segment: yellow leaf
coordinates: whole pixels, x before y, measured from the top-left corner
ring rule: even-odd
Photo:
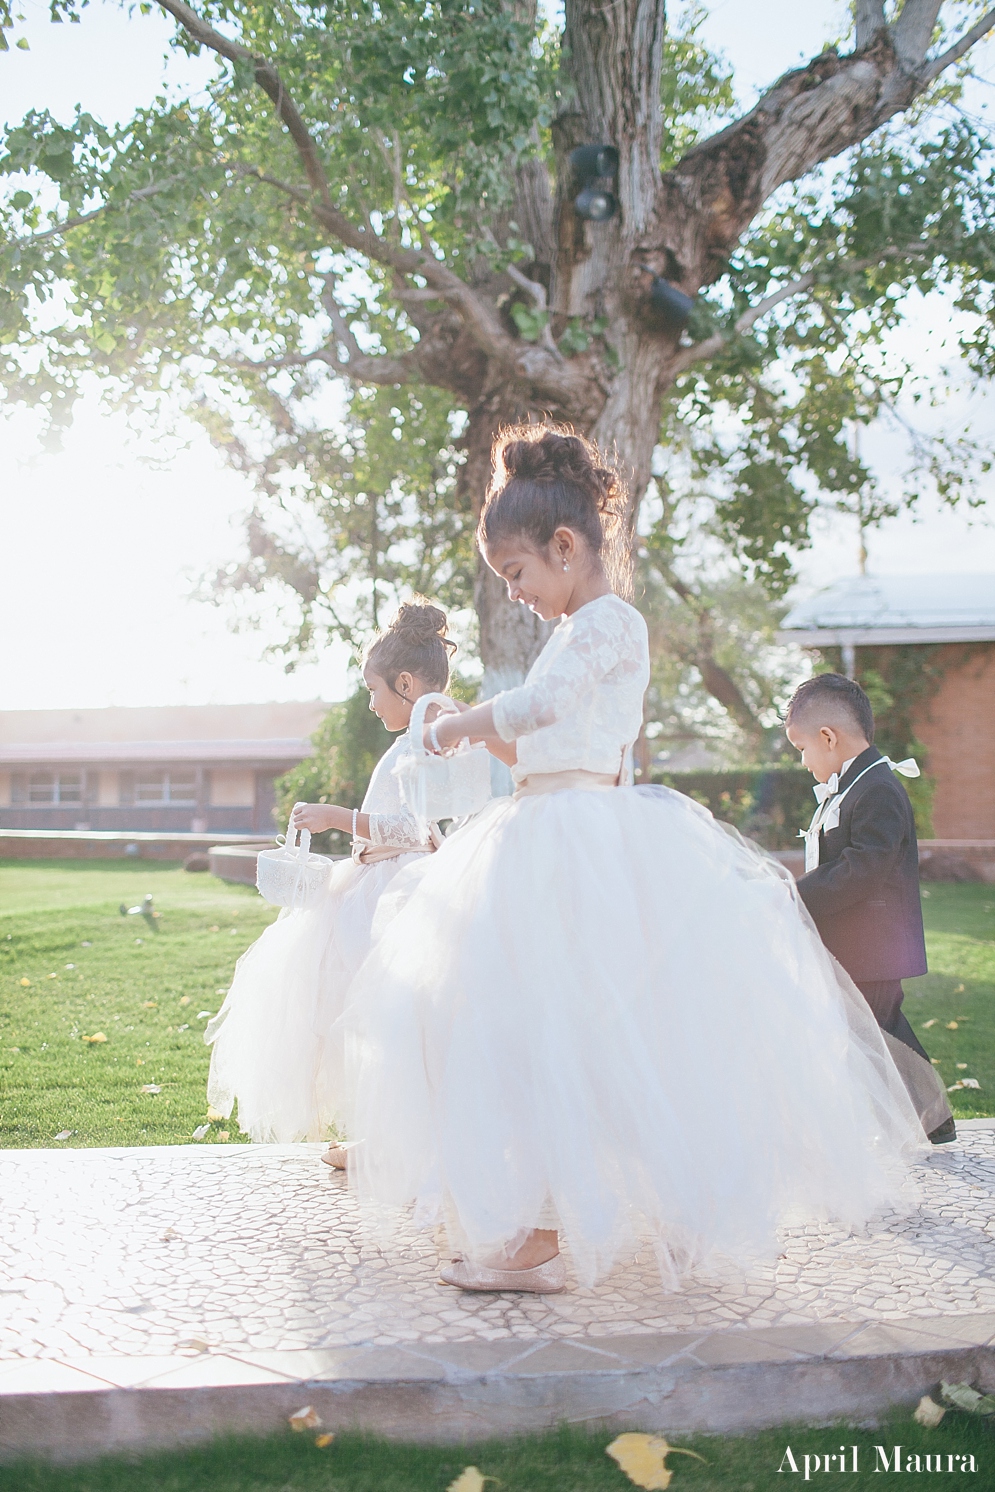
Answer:
[[[224,1130],[219,1132],[218,1139],[224,1142],[228,1141],[230,1137],[230,1131]]]
[[[185,995],[180,998],[179,1003],[182,1007],[188,1005],[191,1001],[191,996]]]
[[[298,1432],[316,1429],[321,1426],[321,1419],[312,1406],[306,1406],[291,1414],[288,1418],[288,1423],[293,1431]]]
[[[946,1024],[946,1029],[951,1030],[958,1030],[958,1021],[951,1021]]]
[[[319,1448],[326,1448],[334,1441],[335,1437],[334,1433],[326,1433],[316,1436],[314,1444]]]
[[[954,990],[953,993],[959,993],[964,992],[965,988],[964,983],[960,983]]]
[[[945,1416],[946,1410],[928,1396],[924,1396],[920,1400],[917,1408],[913,1416],[915,1422],[927,1428],[936,1428]]]
[[[467,1466],[459,1476],[447,1487],[446,1492],[482,1492],[486,1482],[496,1482],[496,1478],[484,1476],[475,1466]]]
[[[227,1116],[217,1111],[212,1107],[208,1105],[206,1117],[209,1121],[214,1122],[220,1121],[226,1118]]]
[[[20,981],[20,985],[26,988],[31,986],[31,982],[27,977],[22,977]]]
[[[922,1024],[922,1029],[927,1030],[933,1027],[937,1022],[937,1018],[933,1018],[926,1022]]]
[[[143,1003],[143,1008],[150,1009],[157,1009],[157,1002],[150,1000]]]
[[[82,1036],[82,1041],[88,1044],[101,1044],[106,1043],[108,1039],[105,1033],[99,1031],[90,1036]]]
[[[966,1070],[969,1064],[965,1063],[956,1063],[955,1065],[957,1070]]]
[[[620,1468],[634,1484],[650,1492],[662,1492],[669,1486],[673,1473],[666,1465],[666,1457],[672,1453],[684,1454],[703,1461],[702,1457],[693,1452],[672,1446],[661,1436],[630,1432],[618,1436],[607,1448],[606,1453],[616,1461]]]

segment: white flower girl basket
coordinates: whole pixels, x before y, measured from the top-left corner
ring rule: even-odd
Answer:
[[[291,818],[286,836],[278,836],[278,848],[261,851],[258,856],[256,884],[261,895],[270,903],[291,909],[301,909],[309,904],[324,890],[333,862],[329,857],[310,853],[311,833],[306,829],[300,830],[300,846],[295,845],[296,835]]]
[[[448,695],[429,693],[416,700],[410,719],[410,750],[393,769],[399,783],[402,800],[414,816],[420,833],[427,843],[430,824],[442,819],[458,819],[479,812],[491,798],[490,756],[483,744],[471,745],[464,741],[451,755],[441,756],[426,751],[423,742],[426,709],[432,703],[438,704],[444,713],[460,713]]]

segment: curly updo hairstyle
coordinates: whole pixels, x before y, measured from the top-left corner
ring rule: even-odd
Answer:
[[[416,676],[433,691],[444,692],[449,682],[450,658],[457,648],[456,643],[447,638],[448,622],[444,611],[417,596],[413,601],[403,603],[386,630],[378,634],[368,646],[364,654],[363,667],[377,674],[396,693],[395,683],[400,673],[407,672]]]
[[[486,547],[520,536],[539,552],[546,551],[558,527],[567,527],[582,536],[594,554],[600,557],[614,592],[630,599],[632,591],[632,567],[627,520],[627,491],[625,481],[615,462],[606,458],[592,442],[566,426],[544,423],[519,425],[502,430],[492,448],[492,472],[478,526],[478,543]]]

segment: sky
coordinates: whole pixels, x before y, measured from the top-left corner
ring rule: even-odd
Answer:
[[[34,416],[21,412],[0,423],[0,709],[343,698],[349,687],[346,652],[339,647],[290,676],[265,650],[280,637],[279,618],[267,616],[259,628],[235,633],[228,611],[191,598],[201,578],[241,555],[241,519],[253,502],[249,483],[225,467],[202,434],[191,430],[188,443],[162,460],[155,428],[130,433],[120,418],[102,413],[95,398],[83,402],[60,455],[43,453]],[[51,26],[43,0],[21,0],[29,49],[0,53],[0,119],[16,121],[34,107],[68,119],[77,103],[107,123],[125,118],[169,84],[196,87],[209,76],[210,62],[166,53],[171,28],[158,10],[147,16],[96,0],[83,11],[81,25]],[[705,37],[731,60],[743,103],[783,71],[822,49],[841,10],[836,0],[717,1],[710,4]],[[995,571],[995,527],[926,505],[916,517],[891,520],[869,538],[870,569],[882,573]],[[850,521],[836,518],[819,526],[814,548],[800,559],[800,591],[809,591],[856,570],[857,538]],[[949,320],[928,306],[903,336],[920,360],[941,360]],[[903,443],[885,429],[870,432],[865,449],[886,485],[898,483]],[[992,421],[987,399],[960,391],[944,409],[943,418],[978,428]]]

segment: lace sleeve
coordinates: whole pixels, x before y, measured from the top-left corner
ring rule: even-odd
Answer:
[[[578,701],[612,671],[620,677],[640,672],[646,643],[637,636],[637,627],[646,628],[638,612],[620,600],[617,604],[593,606],[590,611],[578,613],[566,642],[545,668],[536,670],[536,677],[519,687],[496,695],[492,701],[494,725],[500,738],[508,742],[551,725],[576,711]]]
[[[369,842],[375,845],[406,849],[418,849],[424,847],[424,840],[420,837],[414,817],[403,806],[399,811],[392,813],[369,813]]]

